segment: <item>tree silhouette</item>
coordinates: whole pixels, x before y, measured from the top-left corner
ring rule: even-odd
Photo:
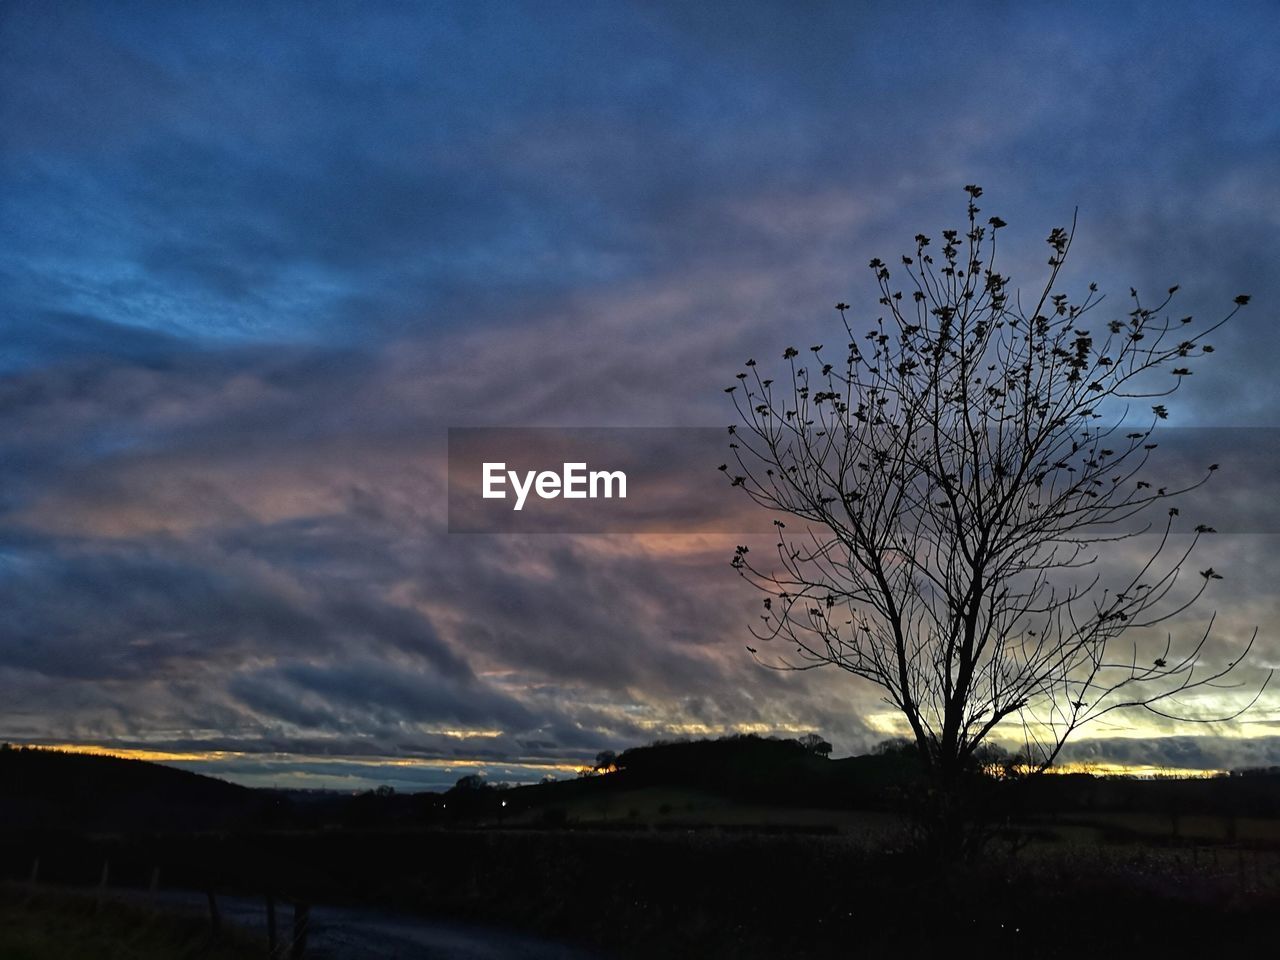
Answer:
[[[826,758],[830,755],[833,749],[833,745],[829,742],[825,740],[818,733],[810,733],[798,738],[797,742],[808,752],[814,755]]]
[[[720,468],[757,503],[778,513],[776,556],[762,564],[740,545],[731,563],[765,594],[751,655],[777,669],[798,670],[834,665],[878,685],[906,720],[917,751],[942,798],[953,795],[984,739],[1017,724],[1026,768],[1042,772],[1080,725],[1125,707],[1183,719],[1171,697],[1220,685],[1253,645],[1212,667],[1202,658],[1212,625],[1183,647],[1150,629],[1189,608],[1220,574],[1212,569],[1182,575],[1194,546],[1213,529],[1201,524],[1182,536],[1176,507],[1144,527],[1124,525],[1145,511],[1205,483],[1217,465],[1183,486],[1156,486],[1140,477],[1156,445],[1151,436],[1168,411],[1158,400],[1175,391],[1211,346],[1204,340],[1249,301],[1240,295],[1228,314],[1198,330],[1192,318],[1168,317],[1176,286],[1151,307],[1132,289],[1128,310],[1103,318],[1096,284],[1077,302],[1056,288],[1076,227],[1050,232],[1047,278],[1025,302],[995,266],[1001,218],[979,219],[980,187],[970,185],[966,231],[944,230],[938,260],[930,237],[919,234],[897,277],[880,258],[869,262],[880,291],[878,318],[856,332],[848,303],[837,304],[848,347],[786,348],[783,378],[774,381],[751,359],[730,392],[740,422],[729,428],[733,463]],[[1141,532],[1153,536],[1129,573],[1111,584],[1090,570],[1106,547],[1137,550]],[[1256,697],[1219,715],[1184,719],[1230,720],[1256,701]]]

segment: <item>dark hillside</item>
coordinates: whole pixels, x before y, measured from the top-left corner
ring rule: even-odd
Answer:
[[[219,828],[241,822],[261,811],[270,801],[262,794],[227,782],[151,762],[5,745],[0,750],[0,822],[5,830],[18,831],[37,829],[88,832],[191,830]]]
[[[617,779],[628,787],[675,785],[711,790],[741,800],[812,806],[874,804],[885,799],[884,790],[910,782],[918,770],[913,757],[902,755],[872,755],[831,761],[810,751],[795,740],[743,735],[710,740],[664,743],[630,749],[617,757]]]

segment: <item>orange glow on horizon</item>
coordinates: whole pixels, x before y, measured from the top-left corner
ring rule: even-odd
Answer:
[[[1171,777],[1186,779],[1205,779],[1224,775],[1229,771],[1214,769],[1178,768],[1144,764],[1127,765],[1101,762],[1084,762],[1075,761],[1051,767],[1044,772],[1051,774],[1075,774],[1084,773],[1102,777],[1109,776],[1122,776],[1142,778]]]
[[[128,759],[159,763],[215,763],[219,761],[252,758],[302,764],[308,762],[401,768],[421,767],[474,769],[498,766],[521,766],[576,775],[598,775],[603,772],[588,764],[562,762],[558,763],[516,759],[500,763],[470,759],[443,758],[365,757],[244,752],[240,751],[172,751],[71,743],[12,743],[13,747]],[[1226,775],[1229,771],[1214,769],[1176,768],[1145,764],[1125,764],[1074,761],[1049,767],[1045,773],[1050,775],[1087,774],[1100,777],[1109,777],[1205,779]]]
[[[332,755],[305,755],[274,753],[256,753],[244,751],[171,751],[70,743],[11,743],[11,747],[138,760],[157,763],[190,762],[206,763],[244,758],[283,761],[295,763],[322,762],[329,764],[348,764],[353,766],[457,768],[471,769],[504,766],[528,767],[576,774],[581,768],[580,764],[515,759],[497,763],[486,760],[447,758],[412,758],[373,756],[363,757]]]

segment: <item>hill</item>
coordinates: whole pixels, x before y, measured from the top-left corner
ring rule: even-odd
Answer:
[[[904,753],[870,755],[831,760],[795,740],[751,735],[738,735],[713,739],[656,743],[626,750],[614,760],[615,772],[604,778],[617,787],[681,786],[705,790],[741,801],[787,805],[824,806],[876,805],[886,800],[886,790],[908,784],[919,774],[915,756]]]
[[[151,762],[45,749],[12,747],[6,744],[0,748],[0,830],[19,832],[33,830],[108,832],[196,830],[226,827],[256,815],[263,808],[263,794],[217,779]]]

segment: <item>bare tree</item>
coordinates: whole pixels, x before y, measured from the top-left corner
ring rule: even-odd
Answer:
[[[1167,314],[1177,286],[1150,307],[1131,289],[1129,309],[1104,319],[1095,283],[1077,303],[1056,288],[1076,227],[1050,232],[1047,278],[1025,302],[995,266],[1001,218],[979,219],[980,187],[968,186],[967,231],[943,230],[939,260],[929,237],[920,234],[896,277],[879,258],[870,263],[880,290],[878,318],[856,332],[848,303],[837,304],[848,347],[786,348],[781,382],[766,377],[753,359],[729,389],[741,423],[729,428],[734,462],[720,468],[757,503],[780,513],[776,556],[761,563],[739,545],[732,566],[766,594],[751,653],[767,665],[792,671],[834,665],[878,685],[905,718],[923,762],[944,788],[970,766],[983,740],[1016,724],[1030,769],[1045,770],[1080,725],[1126,707],[1181,718],[1173,697],[1222,685],[1254,643],[1214,666],[1204,654],[1210,629],[1183,646],[1151,630],[1190,607],[1219,575],[1212,569],[1183,572],[1207,525],[1180,531],[1177,507],[1143,514],[1206,481],[1217,465],[1178,487],[1158,487],[1144,479],[1156,425],[1168,415],[1159,400],[1173,392],[1212,346],[1204,340],[1249,301],[1240,295],[1227,315],[1205,326]],[[1123,546],[1120,559],[1137,557],[1130,573],[1112,584],[1095,572],[1103,548]],[[1230,720],[1256,701],[1257,695],[1219,716],[1186,719]]]

